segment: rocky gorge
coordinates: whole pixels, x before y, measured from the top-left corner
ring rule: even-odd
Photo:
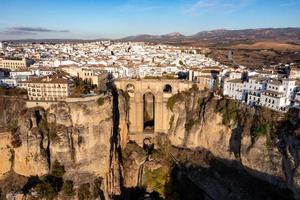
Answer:
[[[128,100],[125,93],[112,88],[110,94],[97,101],[76,102],[72,103],[62,102],[52,105],[46,109],[42,107],[27,108],[23,100],[1,98],[0,167],[0,189],[2,199],[9,199],[27,197],[33,199],[186,199],[299,199],[299,149],[300,120],[299,111],[293,110],[285,114],[275,112],[260,107],[251,108],[228,99],[216,96],[206,91],[200,91],[194,88],[188,91],[179,93],[171,97],[168,102],[168,109],[172,112],[169,133],[156,133],[155,139],[143,146],[139,146],[133,141],[129,141]]]

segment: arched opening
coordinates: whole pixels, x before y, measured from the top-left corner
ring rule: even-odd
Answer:
[[[135,88],[133,84],[128,84],[126,87],[126,91],[129,93],[133,94],[135,92]]]
[[[172,93],[172,89],[171,85],[167,84],[166,84],[163,89],[163,92],[166,93]]]
[[[155,120],[155,99],[154,95],[150,92],[143,94],[143,105],[144,105],[143,109],[143,113],[144,129],[145,132],[154,132]]]

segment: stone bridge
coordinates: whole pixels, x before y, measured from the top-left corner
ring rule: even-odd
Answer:
[[[154,137],[156,133],[167,133],[169,129],[169,123],[171,116],[171,112],[167,108],[167,103],[169,98],[173,95],[177,93],[182,91],[187,90],[192,87],[192,82],[175,79],[119,79],[114,81],[118,89],[122,90],[128,93],[130,97],[129,104],[129,127],[130,139],[134,140],[140,144],[145,138]]]

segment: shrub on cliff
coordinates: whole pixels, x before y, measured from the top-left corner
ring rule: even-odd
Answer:
[[[164,198],[165,196],[165,187],[167,183],[169,180],[169,172],[168,168],[164,167],[160,167],[160,168],[152,170],[150,170],[146,168],[145,171],[145,181],[148,186],[152,189],[160,194],[160,196]]]
[[[194,119],[190,119],[186,121],[185,126],[185,130],[188,132],[191,130],[195,123],[195,120]]]
[[[100,97],[97,101],[97,103],[100,107],[101,106],[103,105],[105,101],[104,102],[104,98]]]
[[[12,134],[15,134],[17,131],[19,127],[18,126],[18,122],[16,121],[12,121],[14,122],[11,122],[9,126],[9,130],[10,130]]]
[[[57,194],[53,188],[50,183],[41,182],[43,183],[39,183],[35,188],[36,193],[37,192],[38,199],[43,199],[43,198],[47,200],[53,200],[56,196]]]
[[[78,189],[77,196],[78,194],[78,199],[81,200],[87,200],[92,198],[92,195],[90,189],[90,185],[89,183],[85,183],[85,184],[80,185]]]
[[[62,192],[64,193],[62,194],[68,197],[71,197],[75,195],[75,192],[73,187],[74,187],[73,181],[69,180],[66,180],[63,185]]]
[[[223,119],[223,123],[224,125],[228,125],[233,121],[234,123],[237,119],[237,113],[238,109],[237,102],[235,100],[229,99],[224,99],[226,98],[219,100],[216,107],[216,111],[222,114]]]
[[[184,99],[182,94],[180,93],[178,93],[174,95],[169,98],[167,102],[167,108],[172,111],[173,111],[174,106],[176,103],[177,102],[182,101]]]
[[[22,144],[21,138],[20,137],[20,133],[18,131],[19,128],[18,123],[17,121],[13,121],[10,125],[9,128],[12,136],[11,139],[11,146],[12,144],[13,148],[17,148],[21,146]]]
[[[171,128],[174,122],[174,118],[175,118],[173,114],[170,119],[169,124],[170,128]]]
[[[270,129],[270,125],[268,124],[264,124],[258,127],[259,128],[254,129],[254,135],[258,137],[261,136],[267,135],[267,133],[268,133]]]
[[[64,166],[60,164],[56,159],[52,165],[51,175],[54,176],[58,177],[62,177],[64,175],[65,171],[65,170]]]

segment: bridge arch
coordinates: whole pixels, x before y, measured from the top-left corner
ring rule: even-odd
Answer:
[[[114,81],[117,87],[117,88],[128,92],[130,97],[129,102],[129,137],[141,137],[140,139],[147,137],[154,137],[153,133],[167,133],[170,127],[169,122],[172,115],[171,111],[167,109],[167,103],[169,98],[174,94],[181,91],[186,90],[192,87],[192,82],[178,80],[164,79],[118,79]],[[148,129],[144,122],[149,120],[153,120],[153,125],[152,129]],[[145,110],[149,113],[147,117]]]
[[[144,93],[143,98],[143,124],[144,132],[151,133],[155,132],[154,131],[155,123],[155,96],[152,92],[148,91],[149,92]]]

